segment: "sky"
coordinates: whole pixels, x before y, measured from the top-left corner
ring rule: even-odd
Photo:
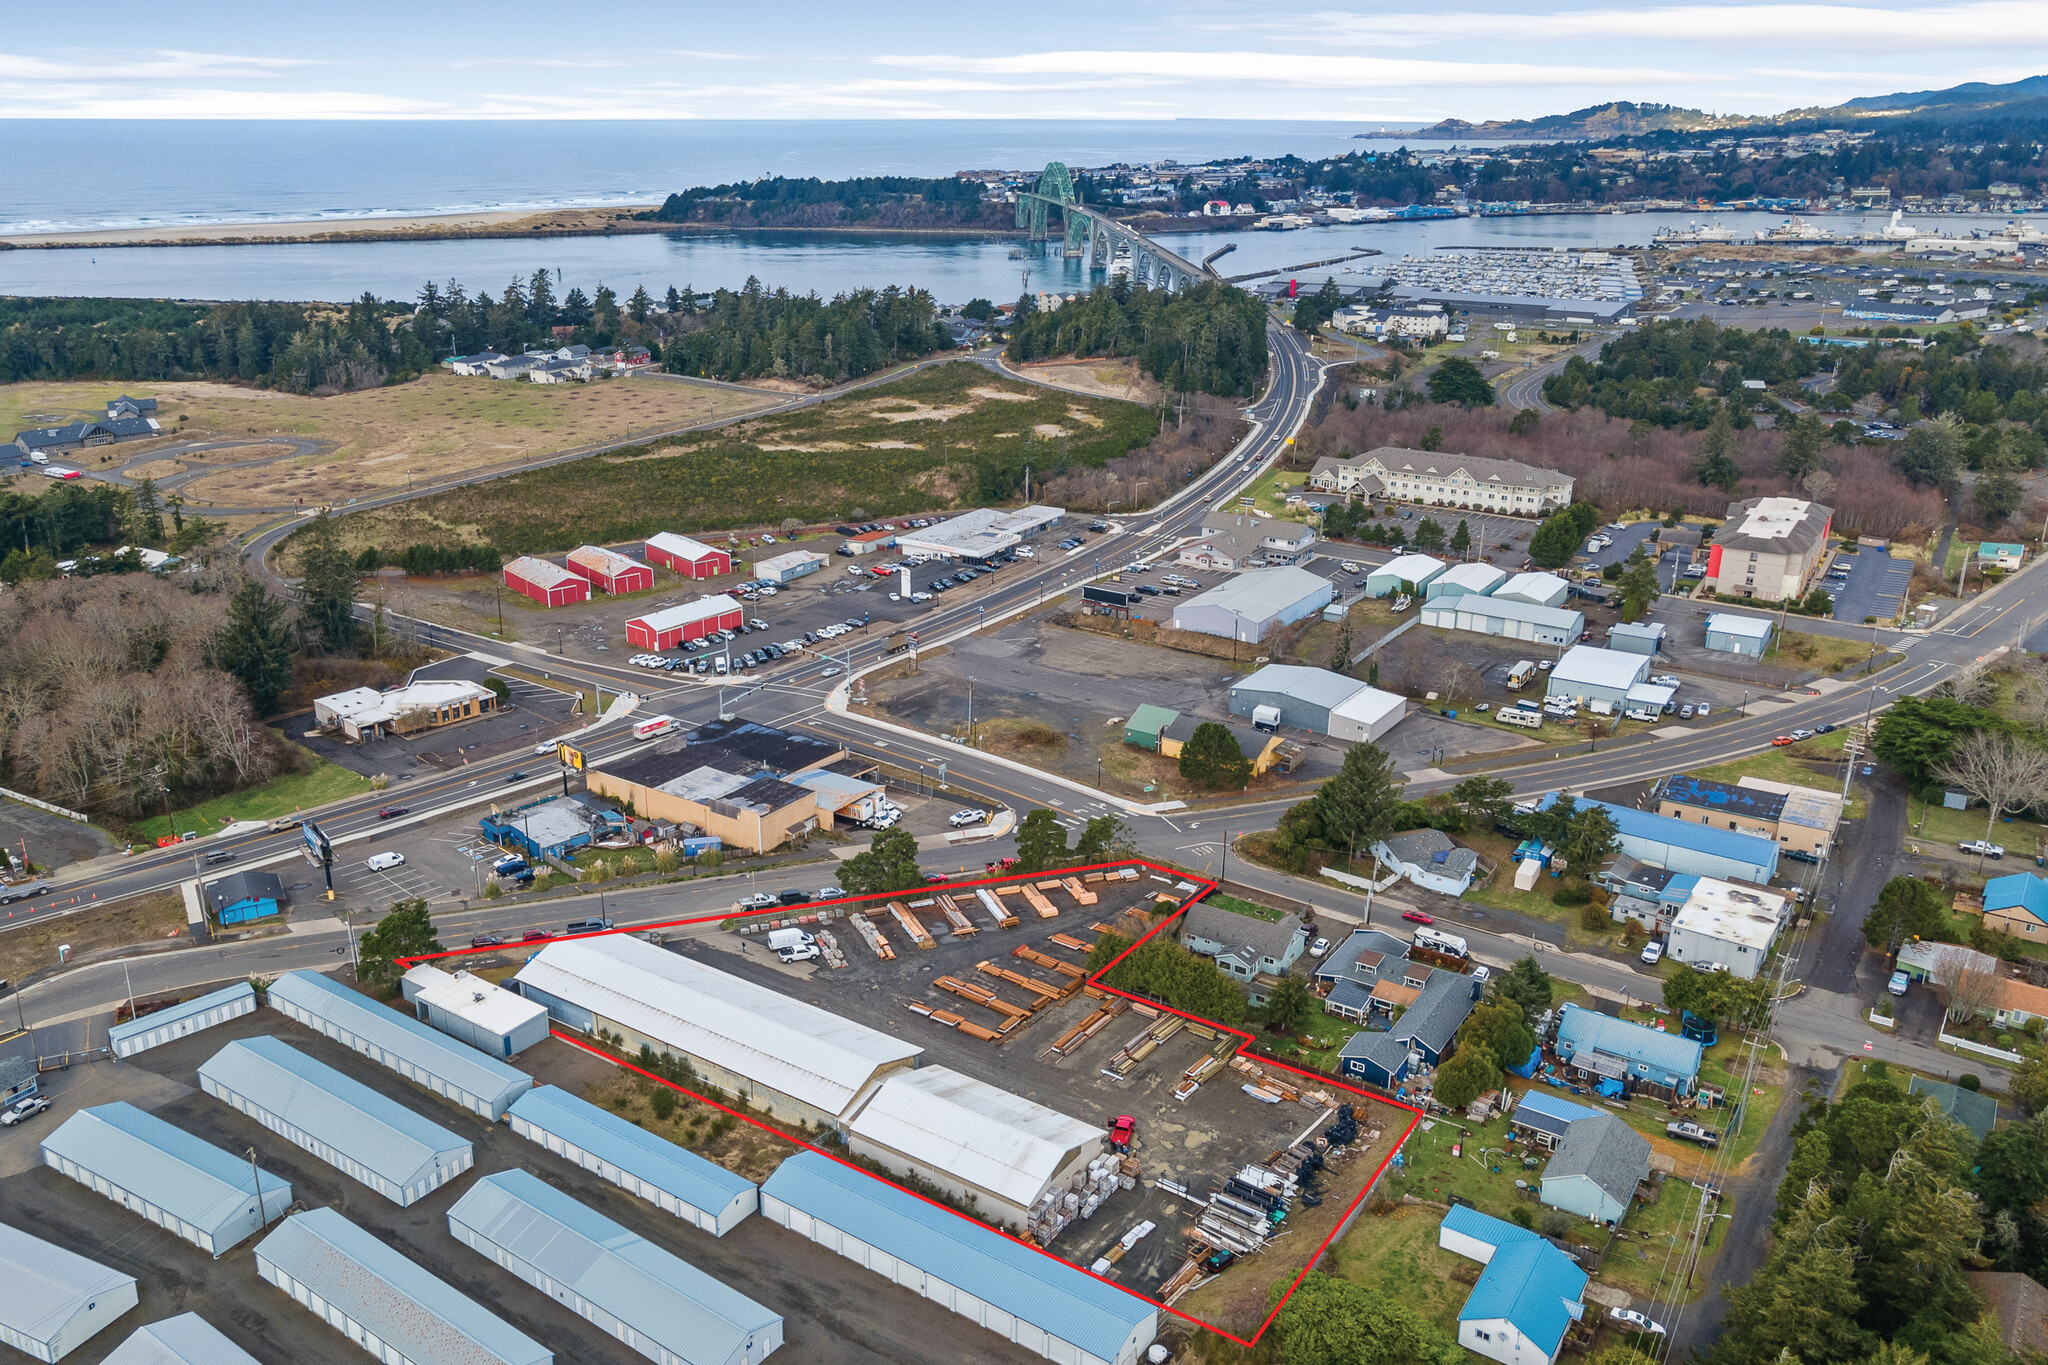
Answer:
[[[100,0],[85,5],[10,5],[0,33],[0,117],[263,119],[797,118],[1306,119],[1398,124],[1536,116],[1618,99],[1672,103],[1719,113],[1757,114],[1976,80],[1998,83],[2048,71],[2048,4],[2037,0],[1959,0],[1955,3],[1582,3],[1383,0],[1371,5],[1255,0],[1043,0],[1027,5],[776,0],[768,4],[498,0],[484,6],[361,0],[338,6]]]

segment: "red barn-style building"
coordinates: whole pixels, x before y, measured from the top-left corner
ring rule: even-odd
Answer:
[[[551,562],[531,557],[521,557],[504,566],[504,580],[507,587],[547,607],[565,606],[587,601],[591,587],[587,580]]]
[[[609,594],[616,595],[648,590],[654,586],[653,569],[648,565],[601,547],[585,545],[566,555],[566,566],[569,571],[586,579]]]
[[[743,621],[743,610],[739,602],[726,594],[701,597],[693,602],[628,620],[625,626],[629,644],[645,649],[664,650],[675,648],[685,640],[701,640],[714,630],[737,629]]]
[[[732,562],[728,551],[710,546],[686,536],[664,532],[649,538],[645,543],[645,556],[648,561],[688,578],[701,579],[731,572]]]

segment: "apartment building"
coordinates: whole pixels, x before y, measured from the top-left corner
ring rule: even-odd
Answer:
[[[1316,491],[1381,497],[1388,500],[1482,510],[1507,515],[1540,516],[1571,503],[1574,484],[1572,477],[1559,471],[1537,468],[1517,461],[1392,447],[1383,447],[1348,458],[1326,457],[1319,459],[1309,474],[1309,486]]]
[[[1725,523],[1713,536],[1703,587],[1724,595],[1771,601],[1795,600],[1804,596],[1824,567],[1833,509],[1814,502],[1784,497],[1765,497],[1731,503]]]

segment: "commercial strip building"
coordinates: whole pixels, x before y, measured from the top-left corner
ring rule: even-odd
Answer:
[[[1731,503],[1724,524],[1714,533],[1702,587],[1724,596],[1754,598],[1769,601],[1796,601],[1805,595],[1826,561],[1833,509],[1810,501],[1784,497],[1764,497]]]
[[[1174,607],[1172,627],[1249,643],[1262,642],[1273,630],[1313,616],[1332,600],[1335,589],[1330,581],[1301,568],[1278,567],[1249,571]]]
[[[553,1365],[553,1353],[331,1208],[319,1208],[290,1217],[255,1247],[257,1274],[380,1360],[408,1365]]]
[[[1568,600],[1571,585],[1560,576],[1545,572],[1526,572],[1513,575],[1490,595],[1496,600],[1519,600],[1541,606],[1560,607]]]
[[[339,1042],[424,1087],[492,1121],[500,1120],[514,1099],[534,1084],[531,1077],[429,1026],[386,1007],[318,973],[302,970],[285,973],[272,983],[267,994],[268,1004],[301,1024]]]
[[[1722,967],[1741,979],[1753,979],[1759,974],[1786,919],[1788,898],[1760,887],[1740,886],[1716,878],[1701,877],[1672,921],[1666,951],[1672,959],[1689,964],[1704,962]]]
[[[1015,549],[1026,537],[1059,525],[1064,519],[1065,509],[1033,504],[1010,512],[979,508],[926,527],[897,533],[897,548],[902,554],[979,563],[1014,557]]]
[[[1567,698],[1579,704],[1596,701],[1612,705],[1618,710],[1627,703],[1630,690],[1646,680],[1651,664],[1650,658],[1644,655],[1586,645],[1575,645],[1564,653],[1548,675],[1547,696]]]
[[[1777,624],[1769,618],[1734,613],[1718,612],[1708,614],[1705,623],[1705,647],[1710,650],[1737,654],[1752,658],[1761,658],[1769,649]]]
[[[1317,537],[1311,526],[1292,520],[1256,518],[1246,515],[1216,514],[1203,525],[1200,538],[1181,547],[1175,556],[1178,564],[1218,572],[1237,572],[1251,568],[1294,565],[1316,545]]]
[[[1441,1223],[1438,1247],[1481,1263],[1484,1267],[1458,1316],[1458,1340],[1467,1350],[1507,1365],[1549,1365],[1557,1359],[1571,1324],[1584,1318],[1584,1290],[1589,1277],[1577,1264],[1538,1233],[1463,1205],[1452,1205]]]
[[[323,731],[338,732],[345,740],[358,743],[390,734],[407,735],[496,712],[498,696],[483,685],[466,680],[420,680],[385,691],[362,686],[314,700],[315,722]]]
[[[462,969],[451,973],[429,963],[421,963],[408,970],[400,981],[403,999],[414,1007],[415,1019],[490,1057],[508,1058],[548,1037],[547,1010],[509,990]]]
[[[700,642],[717,630],[738,630],[744,618],[743,608],[737,600],[726,594],[701,596],[692,602],[629,618],[626,624],[627,643],[648,650],[666,650],[676,648],[686,641]]]
[[[1671,818],[1631,807],[1579,798],[1579,807],[1598,806],[1616,822],[1622,856],[1668,871],[1766,886],[1777,872],[1779,844],[1757,836]],[[1542,798],[1541,805],[1546,808],[1559,798],[1554,794]]]
[[[584,545],[568,553],[565,559],[565,568],[612,596],[648,590],[654,586],[653,570],[650,566],[608,549],[592,545]]]
[[[255,1357],[244,1351],[196,1313],[187,1313],[145,1325],[131,1334],[104,1359],[101,1365],[263,1365]]]
[[[1066,1187],[1104,1148],[1104,1130],[941,1065],[890,1073],[846,1128],[852,1153],[932,1183],[955,1199],[970,1200],[983,1221],[1023,1229],[1032,1208],[1048,1190]]]
[[[231,1019],[254,1012],[257,1006],[253,985],[245,981],[111,1027],[108,1031],[109,1049],[118,1057],[125,1058]]]
[[[685,1058],[706,1083],[741,1098],[786,1122],[800,1120],[819,1126],[843,1127],[865,1098],[889,1073],[914,1066],[922,1048],[632,937],[612,935],[548,944],[512,977],[523,995],[544,1005],[558,1024],[589,1034],[602,1027],[620,1035],[628,1053],[642,1045]]]
[[[522,556],[505,565],[503,571],[505,586],[549,608],[578,604],[588,600],[591,586],[588,580],[562,567],[536,557]]]
[[[382,1094],[269,1036],[233,1041],[198,1068],[200,1088],[400,1206],[410,1205],[472,1167],[472,1144]]]
[[[1651,1143],[1614,1114],[1600,1113],[1571,1122],[1540,1177],[1540,1202],[1606,1225],[1619,1225],[1631,1207],[1637,1190],[1650,1176]]]
[[[514,1133],[683,1220],[719,1237],[758,1209],[758,1186],[720,1165],[556,1087],[541,1086],[520,1097],[506,1116]]]
[[[660,1365],[757,1365],[783,1343],[782,1317],[526,1171],[513,1169],[483,1176],[448,1210],[449,1235]]]
[[[1579,611],[1536,605],[1527,601],[1470,594],[1437,596],[1423,604],[1419,622],[1426,627],[1457,630],[1523,640],[1550,646],[1564,646],[1576,641],[1585,628],[1585,618]],[[1430,585],[1429,591],[1435,595],[1438,586],[1452,575],[1446,573]]]
[[[643,818],[692,825],[732,846],[763,853],[815,828],[831,828],[839,808],[835,794],[798,785],[794,779],[846,758],[845,750],[826,740],[743,721],[720,721],[683,735],[661,738],[609,760],[586,774],[590,791],[630,805]]]
[[[77,1111],[44,1139],[40,1149],[45,1164],[217,1258],[285,1212],[292,1204],[292,1186],[281,1178],[255,1172],[246,1158],[228,1153],[132,1105],[118,1102]]]
[[[1735,785],[1678,774],[1665,778],[1656,790],[1658,815],[1722,827],[1772,840],[1788,852],[1823,857],[1831,848],[1843,809],[1843,798],[1831,791],[1743,776]]]
[[[1449,567],[1444,562],[1424,554],[1404,554],[1368,572],[1363,591],[1368,598],[1385,598],[1406,590],[1425,592],[1432,581]]]
[[[647,561],[690,579],[714,577],[731,571],[732,564],[730,552],[676,533],[662,532],[649,538],[644,544],[644,555]]]
[[[1315,462],[1307,484],[1318,491],[1381,497],[1387,500],[1492,512],[1497,514],[1536,517],[1570,504],[1574,482],[1570,475],[1509,460],[1391,447],[1382,447],[1347,458],[1325,457]]]
[[[806,1151],[787,1158],[761,1188],[762,1216],[1031,1351],[1063,1365],[1134,1365],[1158,1332],[1158,1311],[1152,1304],[952,1212],[820,1154]]]
[[[0,1342],[46,1364],[56,1363],[138,1304],[137,1280],[0,1221]]]

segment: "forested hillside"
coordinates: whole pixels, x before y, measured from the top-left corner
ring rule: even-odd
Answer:
[[[1135,285],[1121,276],[1085,296],[1043,313],[1022,302],[1006,355],[1020,364],[1059,356],[1096,357],[1137,356],[1142,369],[1169,390],[1249,398],[1263,385],[1268,362],[1264,305],[1254,296],[1225,284],[1209,283],[1172,293]]]

